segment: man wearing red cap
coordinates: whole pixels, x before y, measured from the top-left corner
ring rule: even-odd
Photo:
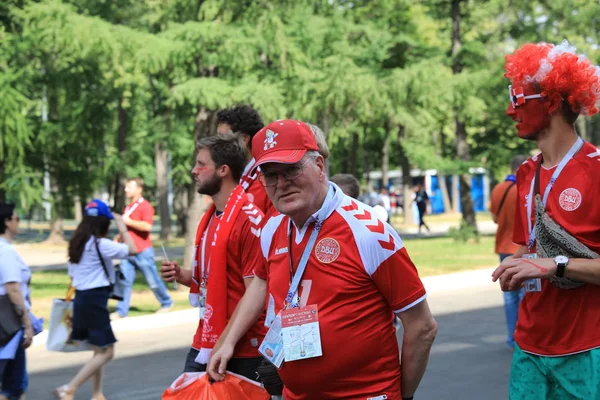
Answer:
[[[314,135],[306,124],[298,121],[286,120],[270,123],[253,138],[253,155],[261,169],[260,179],[275,207],[281,214],[271,218],[261,233],[261,246],[266,265],[255,268],[256,277],[241,302],[221,347],[211,358],[208,370],[215,380],[221,380],[236,343],[264,310],[267,281],[274,303],[267,311],[267,319],[273,319],[271,329],[261,347],[263,354],[280,368],[279,373],[285,386],[283,395],[286,400],[315,399],[381,399],[396,400],[412,398],[423,375],[437,328],[428,306],[425,290],[400,238],[394,230],[377,216],[372,208],[347,196],[327,179],[323,157],[319,154]],[[393,322],[393,312],[399,316],[405,326],[401,367]]]
[[[527,160],[517,171],[517,206],[513,240],[521,246],[514,256],[506,258],[493,274],[493,281],[499,280],[502,290],[509,291],[525,286],[525,295],[521,303],[515,335],[516,344],[510,379],[510,399],[600,399],[600,260],[600,209],[597,205],[600,185],[600,150],[578,137],[574,124],[579,114],[592,115],[597,112],[600,98],[600,69],[594,66],[565,41],[560,45],[542,44],[527,44],[506,58],[506,76],[511,82],[507,115],[517,122],[516,128],[519,138],[536,141],[541,153]]]
[[[238,183],[247,160],[246,148],[239,138],[230,133],[207,137],[196,142],[197,155],[192,174],[198,193],[210,196],[213,203],[200,222],[197,228],[194,267],[190,270],[182,269],[175,261],[163,261],[160,271],[164,280],[170,282],[174,280],[190,288],[190,304],[200,310],[200,321],[184,366],[184,372],[204,372],[211,353],[219,339],[247,287],[254,278],[254,267],[265,262],[260,253],[260,231],[263,224],[264,215],[249,199],[242,186]],[[236,347],[230,370],[251,379],[256,379],[256,371],[262,360],[257,348],[266,332],[263,318],[252,326]]]

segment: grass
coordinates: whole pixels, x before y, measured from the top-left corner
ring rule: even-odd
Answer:
[[[70,279],[66,271],[34,271],[31,282],[32,306],[32,310],[37,317],[43,317],[47,327],[53,298],[64,298],[69,285]],[[129,316],[135,316],[149,314],[161,308],[153,293],[148,287],[142,274],[138,272],[134,283]],[[184,309],[189,307],[188,296],[188,289],[179,285],[177,290],[174,290],[172,284],[166,284],[170,295],[174,303],[173,310],[177,310]],[[109,300],[109,312],[115,311],[117,301],[113,300]]]
[[[452,238],[425,238],[406,240],[404,244],[410,256],[417,267],[421,277],[445,274],[455,272],[496,266],[498,262],[497,256],[494,252],[494,237],[482,237],[479,243],[465,243],[455,242]],[[69,278],[66,271],[37,271],[33,273],[31,287],[33,312],[39,317],[44,317],[47,321],[49,316],[53,298],[64,298],[69,282]],[[148,287],[142,275],[138,273],[134,286],[134,291],[131,302],[130,316],[149,314],[159,309],[159,304]],[[172,284],[167,284],[168,288],[174,303],[174,310],[188,308],[188,289],[179,285],[178,290],[173,290]],[[109,308],[112,313],[116,305],[116,301],[110,299]]]
[[[464,243],[455,241],[451,238],[445,237],[441,238],[405,240],[404,244],[410,256],[417,268],[421,277],[445,274],[461,271],[497,266],[499,262],[498,257],[494,252],[494,236],[483,236],[478,243],[472,243],[468,242]]]
[[[459,213],[443,213],[441,214],[426,214],[424,218],[425,222],[429,225],[450,224],[454,224],[458,226],[463,215]],[[414,227],[418,226],[417,224],[409,225],[404,225],[404,218],[402,214],[392,215],[392,220],[393,226],[397,229],[402,229]],[[477,222],[490,221],[492,220],[491,214],[488,212],[478,212],[476,215]]]

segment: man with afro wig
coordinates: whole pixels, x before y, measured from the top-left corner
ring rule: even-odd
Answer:
[[[506,56],[505,75],[510,81],[507,115],[515,121],[517,134],[522,139],[535,141],[541,152],[523,163],[517,173],[518,196],[513,239],[520,247],[516,254],[504,260],[493,274],[493,281],[499,281],[502,290],[509,291],[524,287],[526,293],[521,303],[515,335],[515,346],[509,387],[510,399],[600,399],[600,205],[600,149],[579,137],[573,125],[580,114],[588,116],[597,113],[600,102],[600,70],[565,41],[559,45],[545,44],[526,44],[512,54]]]

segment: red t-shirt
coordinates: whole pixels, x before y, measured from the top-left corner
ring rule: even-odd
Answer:
[[[155,211],[152,205],[148,201],[141,197],[139,200],[126,206],[123,212],[123,215],[128,215],[132,220],[139,221],[143,221],[152,224]],[[136,247],[137,252],[141,252],[153,246],[150,235],[150,232],[139,231],[128,226],[127,229]]]
[[[323,224],[309,258],[299,289],[300,305],[317,305],[323,356],[284,363],[279,372],[285,385],[284,394],[285,400],[316,399],[364,399],[386,395],[389,400],[401,400],[401,386],[399,352],[393,321],[393,312],[403,312],[426,298],[426,293],[417,272],[396,232],[377,217],[373,209],[337,191],[328,209],[329,215]],[[281,310],[290,285],[289,218],[283,215],[277,215],[268,221],[261,237],[261,247],[268,264],[255,270],[257,276],[268,281],[275,314]],[[297,267],[314,225],[312,217],[303,232],[293,228],[291,252],[294,268]]]
[[[248,201],[239,213],[230,234],[227,246],[227,318],[228,322],[237,305],[243,296],[246,289],[243,279],[254,277],[254,268],[262,266],[264,262],[260,249],[260,233],[261,227],[264,222],[264,217],[261,211]],[[248,331],[238,343],[234,352],[234,357],[240,358],[259,357],[258,347],[262,341],[267,330],[264,325],[264,314]],[[207,233],[201,240],[196,250],[196,263],[201,266],[201,254],[204,243],[204,238],[210,238],[206,243],[204,260],[210,260],[211,245],[219,219],[222,215],[218,217],[213,217],[208,226]],[[192,347],[198,350],[201,348],[201,343],[203,319],[200,319],[197,330],[194,336]],[[210,281],[210,271],[207,279]]]
[[[517,344],[525,351],[536,354],[554,356],[570,354],[600,347],[600,286],[587,283],[578,289],[559,289],[546,280],[542,280],[542,292],[528,292],[521,303],[515,337]],[[549,195],[546,206],[547,213],[568,232],[596,253],[600,253],[600,208],[597,203],[600,198],[600,150],[586,142],[582,148],[561,172]],[[522,165],[517,174],[518,197],[514,236],[514,242],[525,246],[529,237],[526,203],[539,158],[535,156]],[[540,174],[540,192],[542,196],[549,181],[556,167],[548,170],[542,167]],[[534,214],[531,219],[533,227],[535,220]]]

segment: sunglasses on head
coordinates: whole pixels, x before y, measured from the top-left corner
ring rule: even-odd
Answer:
[[[513,109],[524,104],[525,104],[526,100],[530,99],[534,99],[543,98],[542,94],[537,94],[525,96],[524,93],[523,87],[520,86],[514,87],[511,85],[508,86],[509,92],[509,98],[511,102]]]

